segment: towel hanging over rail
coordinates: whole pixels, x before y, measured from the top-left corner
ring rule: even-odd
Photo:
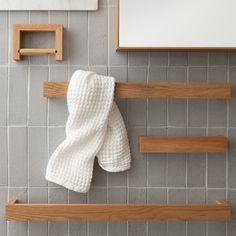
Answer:
[[[76,71],[73,75],[70,81],[67,98],[69,114],[66,126],[66,139],[57,147],[49,161],[46,173],[46,179],[50,181],[63,186],[71,190],[84,193],[89,190],[92,177],[94,159],[97,155],[99,165],[107,171],[114,172],[124,171],[130,168],[130,161],[131,161],[129,145],[125,126],[121,115],[116,104],[113,102],[114,92],[114,77],[100,76],[92,72],[80,71]]]

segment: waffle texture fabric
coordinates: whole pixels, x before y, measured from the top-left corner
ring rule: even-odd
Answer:
[[[101,76],[93,72],[81,71],[76,71],[73,75],[70,81],[67,94],[67,101],[69,114],[66,126],[66,138],[56,149],[52,155],[47,166],[46,175],[47,180],[63,186],[74,191],[84,193],[89,191],[93,173],[93,169],[95,157],[97,157],[99,165],[105,170],[111,172],[117,172],[124,171],[130,168],[131,159],[130,150],[127,134],[123,119],[116,104],[113,100],[114,96],[115,80],[113,77]]]

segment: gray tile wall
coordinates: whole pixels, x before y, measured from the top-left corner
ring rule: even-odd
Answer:
[[[236,235],[236,70],[236,53],[213,53],[203,52],[189,53],[161,52],[141,53],[137,52],[127,53],[115,52],[115,0],[100,0],[98,12],[0,12],[0,207],[0,236],[144,236],[232,236]],[[56,147],[65,137],[64,128],[67,117],[66,101],[62,99],[45,99],[42,95],[42,84],[43,80],[56,81],[67,81],[76,69],[90,69],[102,74],[115,76],[117,81],[130,82],[186,82],[222,82],[229,81],[233,87],[233,98],[229,101],[184,100],[180,101],[172,99],[117,101],[127,125],[132,152],[132,170],[116,174],[103,172],[96,163],[91,191],[86,195],[72,192],[45,181],[44,176],[48,159]],[[200,203],[213,202],[218,198],[227,199],[233,207],[233,219],[231,224],[200,222],[195,223],[167,222],[60,222],[27,223],[15,222],[5,223],[3,209],[5,202],[13,196],[24,202],[59,203],[75,202],[90,203]],[[65,27],[65,60],[57,63],[53,57],[32,57],[16,63],[11,57],[12,35],[12,23],[62,23]],[[140,134],[157,135],[193,135],[226,134],[230,140],[230,149],[228,154],[177,154],[158,154],[146,155],[138,152],[138,138]],[[53,44],[53,36],[49,34],[25,34],[25,46],[47,47]]]

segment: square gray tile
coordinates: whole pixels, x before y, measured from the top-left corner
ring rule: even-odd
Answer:
[[[208,62],[208,53],[206,52],[189,52],[188,55],[188,62],[189,66],[207,66]]]

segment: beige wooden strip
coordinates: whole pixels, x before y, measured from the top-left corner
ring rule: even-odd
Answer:
[[[231,217],[231,210],[229,204],[215,204],[199,205],[195,204],[187,205],[182,205],[174,204],[176,205],[144,204],[6,204],[6,219],[9,220],[26,221],[30,220],[39,221],[49,221],[47,220],[56,221],[74,220],[107,221],[229,221]]]
[[[59,61],[63,60],[63,27],[61,24],[61,26],[57,28],[55,38],[55,43],[56,53],[55,57],[57,61]]]
[[[159,136],[161,137],[149,136],[141,136],[139,140],[140,152],[145,153],[184,153],[215,152],[225,153],[228,149],[228,141],[226,137],[222,136],[213,136],[205,137],[207,136],[197,137],[183,137],[169,136],[165,137]]]
[[[57,54],[57,50],[56,49],[44,48],[23,48],[19,50],[20,55],[25,55],[23,56],[29,55],[27,56],[38,55],[53,55]]]
[[[188,98],[193,99],[227,99],[231,98],[231,88],[230,84],[226,83],[216,83],[212,84],[204,83],[193,84],[181,83],[164,83],[152,84],[130,83],[121,83],[117,82],[115,90],[115,98],[139,98],[143,99],[148,98],[173,98],[184,99]],[[67,95],[68,83],[66,82],[44,82],[44,96],[52,98],[53,97],[64,97]]]
[[[21,31],[38,32],[54,32],[63,25],[59,24],[15,24],[14,27],[19,30]]]
[[[21,60],[21,56],[19,52],[20,51],[21,43],[21,34],[20,30],[16,27],[13,27],[13,59],[19,61],[17,60]]]

